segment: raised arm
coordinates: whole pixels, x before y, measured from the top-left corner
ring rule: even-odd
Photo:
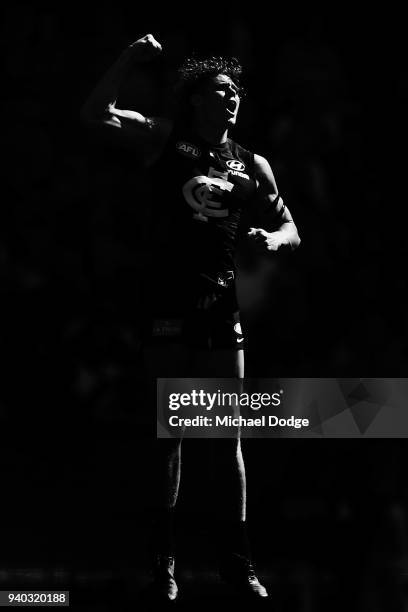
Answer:
[[[251,228],[249,234],[254,237],[257,241],[265,243],[267,250],[275,251],[284,246],[289,247],[293,250],[299,246],[300,240],[297,229],[289,210],[285,205],[282,199],[279,195],[275,179],[271,168],[267,160],[263,157],[259,155],[254,155],[255,172],[257,183],[257,195],[261,202],[264,212],[263,216],[268,227],[264,228]]]
[[[151,34],[147,34],[129,46],[120,56],[99,82],[81,109],[81,118],[84,123],[97,126],[102,126],[111,132],[112,136],[120,142],[133,148],[139,153],[146,163],[153,161],[160,153],[172,129],[172,122],[168,119],[161,117],[146,117],[139,112],[117,108],[116,103],[120,86],[126,77],[130,68],[136,64],[149,61],[163,51],[161,45]]]

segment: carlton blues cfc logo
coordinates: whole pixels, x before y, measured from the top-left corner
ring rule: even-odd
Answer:
[[[193,208],[195,212],[193,216],[195,219],[207,222],[209,217],[221,218],[228,217],[229,211],[223,203],[224,195],[232,191],[234,184],[227,180],[228,176],[227,172],[219,172],[211,167],[208,176],[195,176],[185,183],[182,190],[186,202]]]

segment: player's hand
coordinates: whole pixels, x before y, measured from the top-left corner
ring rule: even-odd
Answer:
[[[162,52],[162,47],[160,43],[156,40],[152,34],[148,34],[133,43],[126,49],[125,53],[130,56],[134,61],[141,62],[146,62],[151,60]]]
[[[270,233],[261,228],[251,228],[247,235],[252,238],[256,244],[265,249],[269,251],[277,251],[283,246],[289,246],[289,241],[285,236],[283,232],[279,231],[271,232]]]

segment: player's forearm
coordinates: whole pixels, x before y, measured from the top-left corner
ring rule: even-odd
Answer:
[[[275,237],[278,244],[290,246],[292,250],[296,249],[299,245],[301,241],[295,224],[292,216],[288,208],[283,203],[282,198],[276,199],[274,195],[272,200],[273,204],[278,206],[275,210],[275,220],[277,215],[281,217],[279,222],[271,220],[269,225],[271,225],[265,230]]]
[[[296,226],[293,221],[286,221],[281,225],[277,231],[281,236],[284,244],[286,244],[290,246],[292,250],[296,249],[300,244],[301,240],[298,233]]]
[[[131,62],[131,55],[128,50],[125,50],[102,78],[86,101],[81,110],[81,118],[85,121],[94,121],[100,119],[108,108],[112,105],[114,106],[119,92],[119,88],[127,73]]]

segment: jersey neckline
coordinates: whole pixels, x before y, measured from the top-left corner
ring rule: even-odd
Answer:
[[[210,150],[214,150],[220,152],[224,151],[230,148],[231,140],[229,137],[224,143],[216,144],[212,144],[207,141],[197,134],[194,134],[195,137],[204,148],[208,148]]]

